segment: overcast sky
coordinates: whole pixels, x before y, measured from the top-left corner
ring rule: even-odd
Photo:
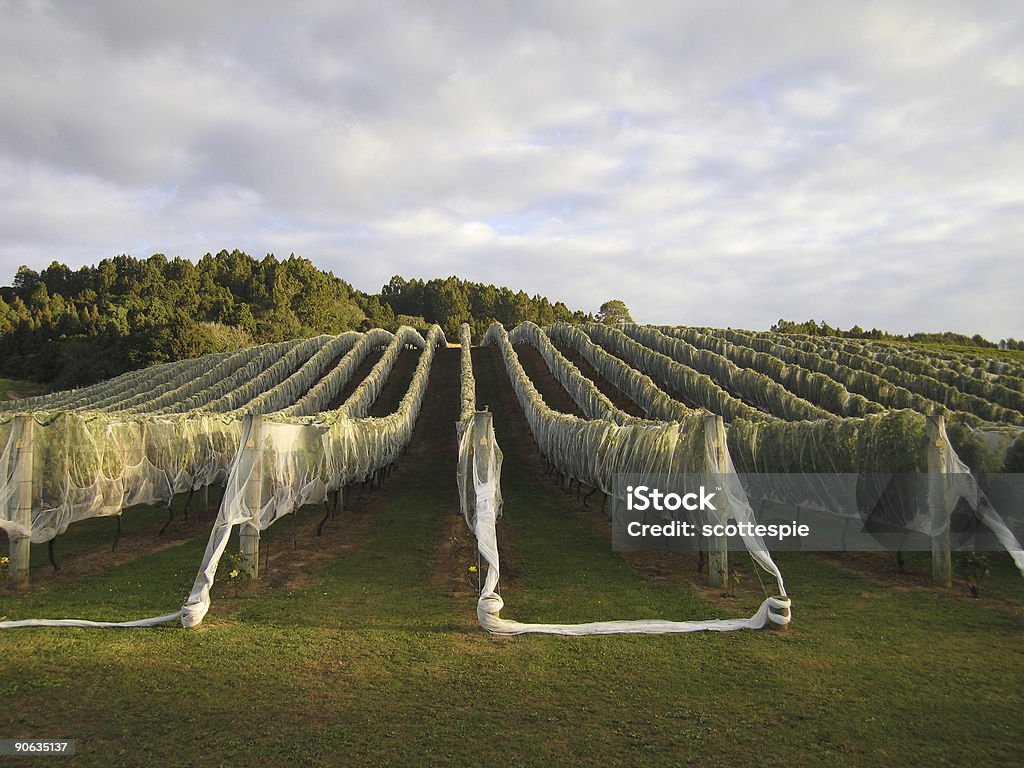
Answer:
[[[641,322],[765,328],[780,317],[907,331],[950,329],[992,337],[1024,337],[1024,16],[1019,2],[480,2],[446,3],[0,2],[0,282],[8,284],[21,263],[41,270],[55,259],[76,267],[121,253],[197,258],[222,249],[301,256],[372,293],[394,274],[426,278],[454,275],[542,294],[594,312],[607,298],[622,298]]]

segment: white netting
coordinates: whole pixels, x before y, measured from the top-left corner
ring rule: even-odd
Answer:
[[[292,405],[280,411],[281,415],[294,416],[313,415],[325,410],[338,397],[361,364],[376,350],[387,346],[394,335],[383,329],[373,329],[363,334],[342,360]]]
[[[210,585],[231,528],[243,524],[255,531],[349,483],[360,482],[395,460],[408,442],[420,408],[435,350],[445,339],[436,325],[426,339],[410,328],[286,342],[135,371],[91,387],[4,404],[0,409],[0,525],[10,537],[44,543],[86,517],[119,514],[127,505],[167,502],[173,494],[226,480],[228,488],[193,592],[181,612],[139,622],[97,623],[66,620],[77,626],[138,626],[181,618],[187,626],[200,622],[208,607]],[[587,326],[588,335],[566,326],[553,326],[546,333],[570,346],[658,422],[636,418],[619,410],[532,324],[522,324],[511,337],[537,347],[551,372],[590,418],[582,419],[549,409],[524,371],[506,331],[494,324],[483,342],[497,345],[520,404],[543,455],[564,475],[612,495],[616,474],[641,474],[667,486],[680,475],[704,475],[726,491],[728,519],[754,520],[731,461],[735,461],[746,485],[790,503],[837,509],[840,502],[815,473],[928,472],[929,440],[924,416],[909,410],[887,410],[893,403],[931,405],[925,396],[905,389],[880,351],[871,351],[873,365],[866,361],[867,348],[714,331],[687,333],[630,327],[627,334],[601,326]],[[1024,456],[1024,430],[1002,406],[982,408],[974,394],[953,396],[952,376],[980,375],[966,389],[1017,405],[1015,373],[929,358],[915,367],[932,378],[917,387],[964,408],[939,429],[944,466],[941,504],[908,510],[907,525],[933,535],[948,529],[951,511],[962,497],[1024,570],[1022,549],[967,468],[1010,468]],[[498,553],[486,541],[500,508],[500,452],[486,431],[473,442],[475,401],[468,327],[463,328],[459,477],[463,511],[491,568],[479,609],[483,626],[496,632],[552,631],[497,618]],[[729,629],[785,617],[784,603],[767,601],[755,618],[721,623],[603,623],[559,628],[566,634]],[[422,350],[401,405],[387,417],[366,417],[406,347]],[[725,465],[713,461],[708,415],[669,398],[654,382],[670,383],[682,397],[729,419]],[[377,349],[383,356],[344,404],[330,411],[358,367]],[[773,575],[783,596],[782,579],[759,539],[746,542],[758,565]],[[771,473],[806,474],[804,485],[782,491],[771,485]],[[264,413],[263,419],[250,419],[242,452],[243,416]],[[0,627],[52,622],[3,622]],[[1002,420],[986,424],[978,414]]]
[[[825,357],[841,365],[867,372],[933,401],[942,403],[950,410],[968,412],[986,420],[1021,424],[1024,399],[1019,391],[1005,385],[1015,383],[1012,377],[1006,379],[997,375],[998,384],[987,378],[981,379],[941,370],[918,358],[912,359],[890,347],[868,348],[860,342],[826,337],[781,337],[784,344]]]
[[[745,346],[822,374],[840,383],[848,390],[888,408],[909,408],[924,413],[940,407],[955,411],[959,420],[975,426],[986,420],[1019,425],[1024,424],[1024,413],[982,400],[936,381],[930,386],[918,385],[913,376],[909,376],[891,366],[884,366],[881,370],[873,365],[870,370],[841,362],[854,363],[854,359],[829,351],[827,342],[813,341],[808,338],[798,342],[782,334],[760,334],[728,329],[710,329],[710,334],[735,344]]]
[[[347,333],[333,338],[322,337],[318,340],[326,340],[305,363],[290,375],[273,386],[257,395],[235,411],[239,413],[253,414],[257,413],[266,414],[285,410],[294,404],[309,391],[322,377],[330,365],[337,362],[343,355],[349,351],[360,337],[358,333]]]
[[[840,383],[820,373],[780,359],[769,354],[704,333],[694,328],[666,328],[660,329],[667,335],[682,339],[697,347],[717,353],[744,368],[754,370],[776,381],[792,393],[832,413],[842,416],[857,417],[884,411],[884,407],[848,390]]]
[[[21,626],[85,626],[112,627],[145,626],[181,619],[184,626],[195,626],[205,616],[218,563],[234,525],[247,525],[260,532],[302,505],[325,500],[327,493],[367,479],[372,473],[391,464],[408,444],[423,401],[435,350],[446,343],[441,329],[434,325],[426,340],[410,328],[394,336],[395,357],[404,344],[423,349],[410,383],[397,408],[385,417],[348,417],[350,411],[366,412],[380,391],[394,363],[376,366],[344,408],[304,417],[248,415],[244,422],[228,414],[193,413],[174,416],[127,417],[115,414],[40,413],[18,417],[33,419],[33,485],[35,498],[28,527],[21,519],[15,483],[18,430],[10,414],[0,420],[0,437],[6,446],[0,457],[0,522],[11,535],[31,534],[34,541],[45,541],[78,519],[97,514],[116,514],[128,504],[166,500],[172,494],[227,474],[225,494],[192,592],[180,612],[132,622],[92,622],[80,620],[35,620],[0,622],[0,629]],[[323,338],[300,346],[301,351],[262,382],[292,397],[294,388],[281,373],[325,346]],[[346,339],[324,354],[316,367],[303,374],[311,382],[345,346]]]
[[[286,386],[285,382],[332,337],[322,336],[304,341],[292,347],[275,362],[254,378],[241,382],[238,387],[205,404],[203,410],[241,414],[247,410],[247,405],[255,399],[273,391],[280,386]],[[292,404],[286,401],[281,407]]]
[[[15,521],[16,513],[7,502],[0,506],[0,527],[19,536],[29,536],[34,543],[45,542],[64,532],[72,523],[91,517],[121,514],[121,509],[138,504],[167,503],[173,495],[225,479],[240,434],[240,422],[214,414],[195,414],[152,417],[127,417],[94,412],[39,413],[18,415],[17,420],[32,420],[31,470],[33,508],[30,529]],[[6,478],[13,477],[16,436],[13,418],[0,419],[0,435],[6,438],[0,468]]]
[[[950,516],[962,497],[980,521],[994,533],[1024,575],[1017,541],[980,488],[968,465],[960,458],[946,431],[944,419],[938,422],[937,446],[929,446],[928,417],[906,409],[854,418],[812,422],[750,422],[739,418],[728,426],[729,452],[751,497],[775,501],[792,507],[817,510],[868,524],[868,530],[888,531],[890,543],[914,532],[934,536],[950,527]],[[937,507],[924,495],[922,482],[933,480],[938,471],[944,479],[943,503]],[[929,468],[929,450],[943,456],[944,468]]]
[[[216,411],[217,407],[210,407],[212,403],[222,402],[226,395],[237,390],[246,383],[255,380],[274,365],[292,349],[297,346],[298,342],[283,342],[278,344],[264,345],[259,355],[249,358],[246,363],[222,378],[209,380],[204,376],[199,388],[172,402],[159,404],[158,412],[180,413],[198,410]]]
[[[618,408],[603,394],[593,381],[582,374],[576,366],[565,358],[556,348],[540,328],[531,322],[522,322],[509,335],[509,341],[513,344],[527,342],[539,351],[549,370],[570,396],[587,418],[608,420],[621,424],[642,421]]]
[[[948,529],[951,514],[959,499],[964,499],[979,518],[992,532],[1010,555],[1019,571],[1024,575],[1024,551],[1018,541],[982,491],[967,465],[961,460],[952,446],[945,431],[944,424],[939,422],[937,439],[943,445],[941,453],[945,460],[943,476],[946,486],[943,490],[943,496],[945,503],[941,518],[932,520],[932,531],[936,532]]]
[[[409,386],[397,409],[387,416],[376,418],[352,418],[345,415],[352,407],[319,414],[315,421],[293,419],[277,421],[248,418],[241,442],[243,448],[233,466],[219,514],[210,538],[202,567],[182,613],[182,624],[188,628],[201,622],[209,607],[209,591],[232,527],[245,524],[260,531],[304,505],[326,500],[327,493],[366,479],[372,472],[392,464],[408,444],[420,410],[435,350],[446,342],[440,328],[435,324],[425,340],[414,331],[397,333],[392,345],[398,349],[407,342],[423,349]],[[394,362],[376,366],[364,382],[373,379],[368,386],[378,394]],[[358,402],[361,410],[370,407],[358,388],[348,402]]]
[[[629,423],[619,424],[609,420],[585,419],[553,410],[545,402],[523,369],[503,327],[494,323],[488,330],[483,343],[496,345],[501,353],[509,378],[541,453],[563,473],[607,494],[612,494],[615,474],[640,473],[663,480],[688,473],[699,474],[703,472],[702,442],[705,413],[693,411],[679,421],[667,422],[641,420],[630,417]]]
[[[589,325],[586,329],[588,334],[595,342],[640,371],[669,387],[672,392],[700,407],[722,416],[728,421],[738,418],[743,418],[755,421],[772,419],[770,415],[755,408],[729,393],[709,376],[629,337],[619,329],[601,325]]]
[[[627,426],[599,420],[584,420],[549,409],[521,367],[505,330],[496,324],[489,327],[485,343],[497,344],[528,422],[543,453],[564,472],[610,493],[614,473],[633,473],[660,476],[669,484],[674,476],[701,474],[724,491],[729,502],[716,512],[713,522],[753,522],[753,515],[730,463],[723,472],[706,429],[707,413],[694,413],[683,423],[644,422],[634,419]],[[464,351],[462,382],[462,416],[458,428],[460,453],[459,468],[463,512],[476,537],[481,556],[487,563],[487,573],[478,602],[478,617],[483,629],[496,634],[544,633],[570,635],[625,633],[674,633],[763,627],[769,622],[781,625],[789,622],[789,603],[780,573],[759,537],[744,537],[755,562],[776,579],[780,597],[768,597],[754,616],[744,619],[701,621],[675,621],[653,620],[596,622],[581,624],[529,624],[499,618],[504,604],[496,589],[501,568],[494,525],[501,506],[500,485],[501,453],[495,441],[490,414],[479,413],[470,418],[469,403],[474,399],[472,373]],[[468,328],[463,328],[462,341],[466,347],[470,343]],[[575,387],[571,374],[565,380]]]
[[[206,367],[205,373],[197,377],[193,377],[174,388],[166,391],[126,410],[130,412],[158,413],[163,411],[170,412],[182,412],[195,409],[211,398],[210,388],[219,384],[226,384],[223,392],[235,387],[242,381],[252,378],[269,365],[270,361],[280,356],[284,344],[268,344],[238,352],[220,363]]]
[[[419,333],[409,326],[402,326],[396,333],[379,361],[337,412],[341,418],[360,418],[366,415],[390,376],[402,350],[407,347],[423,349],[426,343]]]
[[[594,343],[579,329],[564,323],[557,323],[545,329],[549,337],[571,347],[590,363],[598,373],[622,391],[641,407],[650,419],[669,421],[679,420],[692,412],[687,406],[671,398],[647,375],[640,372]]]
[[[691,369],[708,376],[721,388],[761,411],[786,420],[813,420],[833,418],[833,414],[806,401],[767,376],[754,370],[738,366],[727,358],[709,350],[697,348],[683,339],[670,337],[649,326],[625,325],[624,334],[644,346],[657,352],[687,369]],[[630,345],[603,326],[592,324],[585,327],[587,332],[615,343],[626,352],[632,349]],[[737,417],[746,417],[738,413]]]

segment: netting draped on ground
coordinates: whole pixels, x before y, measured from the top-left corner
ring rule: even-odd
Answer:
[[[564,473],[611,494],[615,473],[632,473],[658,477],[667,482],[680,475],[701,475],[723,489],[729,502],[718,510],[705,511],[709,522],[752,521],[754,517],[733,471],[721,471],[707,429],[708,413],[693,412],[684,421],[668,423],[648,422],[631,418],[627,425],[599,419],[582,419],[550,409],[521,367],[507,332],[496,323],[489,328],[484,343],[497,345],[526,419],[543,454]],[[776,580],[779,597],[768,597],[756,614],[748,619],[679,622],[654,620],[595,622],[583,624],[532,624],[509,621],[498,616],[504,604],[497,590],[500,568],[494,525],[500,506],[501,453],[497,447],[489,414],[476,414],[471,422],[468,417],[472,391],[471,367],[463,363],[462,419],[459,425],[461,487],[474,489],[463,493],[463,511],[477,539],[479,550],[489,567],[478,603],[478,617],[485,630],[498,634],[545,633],[576,635],[623,633],[657,633],[760,628],[769,623],[784,624],[789,622],[789,605],[781,574],[759,538],[750,536],[749,547],[755,562]],[[517,336],[538,338],[529,327]],[[463,344],[469,344],[468,329],[463,332]]]

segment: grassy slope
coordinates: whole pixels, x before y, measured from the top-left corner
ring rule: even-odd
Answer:
[[[332,524],[353,543],[300,587],[264,588],[237,598],[219,585],[205,630],[189,632],[174,628],[132,631],[26,630],[0,632],[0,737],[77,737],[79,753],[74,765],[359,765],[480,764],[721,765],[1006,765],[1020,754],[1024,672],[1024,579],[1010,577],[1003,562],[995,581],[1003,601],[975,600],[927,589],[885,587],[805,555],[779,558],[794,600],[795,625],[786,633],[751,632],[684,636],[490,639],[476,629],[473,596],[458,585],[466,563],[438,552],[453,530],[457,350],[441,354],[413,447],[387,483]],[[480,402],[490,404],[506,459],[503,486],[506,502],[500,533],[509,576],[503,592],[511,619],[572,621],[604,618],[717,616],[720,612],[685,589],[653,582],[634,572],[566,508],[572,503],[544,478],[489,351],[477,356]],[[188,590],[204,544],[202,537],[93,575],[2,600],[0,616],[134,617],[174,610]],[[288,529],[270,530],[271,546],[280,551]]]
[[[15,379],[0,377],[0,401],[7,400],[18,399],[43,394],[49,391],[46,385],[33,382]]]

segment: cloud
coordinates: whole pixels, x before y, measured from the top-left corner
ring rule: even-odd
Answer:
[[[592,311],[611,296],[625,300],[639,320],[764,328],[780,316],[906,330],[949,328],[993,337],[1022,336],[1020,306],[1011,289],[1024,275],[1016,254],[1024,226],[1024,104],[1020,98],[1024,29],[1012,3],[830,4],[779,1],[739,9],[715,3],[304,4],[300,13],[273,3],[5,3],[0,51],[0,266],[10,277],[21,262],[39,268],[56,258],[77,265],[122,252],[198,256],[224,248],[303,255],[371,292],[396,273],[427,278],[454,274],[546,295]]]

